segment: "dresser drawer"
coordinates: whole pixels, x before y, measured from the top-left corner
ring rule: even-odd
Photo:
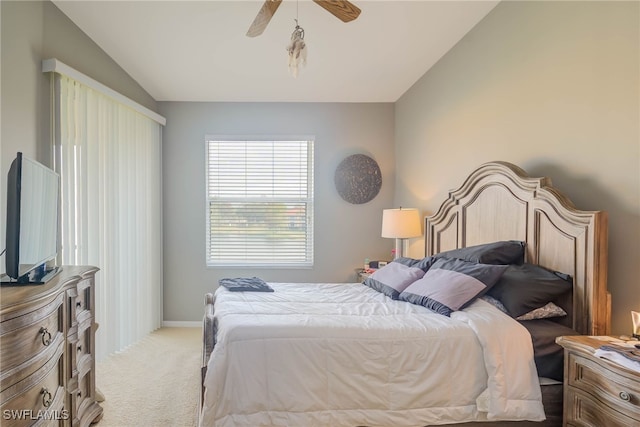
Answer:
[[[82,375],[86,372],[92,369],[93,363],[92,345],[93,335],[92,331],[88,329],[83,329],[75,335],[70,337],[67,343],[67,349],[69,369],[69,375]]]
[[[78,292],[76,303],[76,310],[77,314],[78,314],[84,311],[88,312],[92,310],[91,304],[92,298],[91,292],[93,291],[92,283],[93,279],[84,279],[79,282],[77,286]]]
[[[80,380],[78,389],[76,392],[76,409],[80,412],[80,410],[83,406],[83,402],[90,396],[88,395],[90,388],[90,382],[92,378],[92,374],[88,373],[83,376]]]
[[[59,351],[37,371],[15,384],[2,391],[0,395],[2,402],[1,410],[3,426],[59,425],[64,425],[71,415],[65,407],[65,397],[63,373],[63,357],[62,350],[63,346],[59,346]]]
[[[640,384],[633,375],[626,376],[619,368],[608,369],[603,361],[599,364],[578,354],[570,353],[568,361],[568,386],[585,391],[604,404],[640,422]]]
[[[22,379],[24,374],[17,378],[15,376],[19,371],[28,370],[29,360],[38,358],[47,360],[56,350],[56,345],[64,340],[63,329],[63,299],[61,295],[42,308],[5,321],[0,324],[0,359],[2,363],[2,372],[0,379],[3,389],[7,386],[6,380],[11,377],[11,383]],[[33,370],[24,375],[32,374]]]
[[[74,326],[78,322],[91,315],[91,311],[92,297],[91,292],[93,291],[92,284],[92,279],[85,279],[78,282],[76,287],[67,290],[68,306],[69,306],[68,315],[68,322],[70,326]]]
[[[565,415],[565,423],[570,426],[591,427],[629,427],[638,425],[639,421],[629,417],[625,414],[612,410],[589,394],[577,389],[570,387],[566,396],[565,407],[570,409]]]
[[[95,401],[95,397],[92,392],[95,388],[95,381],[94,372],[90,371],[82,375],[73,379],[72,383],[76,386],[74,390],[71,394],[71,404],[74,409],[74,413],[78,419],[82,419],[86,414],[94,412],[97,408]],[[90,420],[94,418],[93,416],[89,416]]]

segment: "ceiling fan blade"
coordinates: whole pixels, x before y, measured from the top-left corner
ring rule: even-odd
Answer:
[[[255,37],[263,33],[276,11],[282,2],[282,0],[265,0],[265,1],[254,20],[246,34],[249,37]]]
[[[314,0],[315,4],[316,3],[344,22],[349,22],[356,19],[362,11],[359,8],[348,1],[344,0]]]

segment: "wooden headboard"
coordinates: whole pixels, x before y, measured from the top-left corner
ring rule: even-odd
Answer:
[[[562,304],[569,313],[567,324],[580,333],[590,335],[604,335],[610,332],[611,295],[607,292],[607,257],[608,217],[605,211],[578,211],[570,200],[553,187],[550,178],[530,178],[523,169],[506,162],[491,162],[482,165],[471,173],[459,188],[449,192],[449,196],[434,215],[425,218],[425,252],[427,256],[448,250],[503,240],[518,240],[526,242],[525,261],[573,276],[574,285],[572,300]]]

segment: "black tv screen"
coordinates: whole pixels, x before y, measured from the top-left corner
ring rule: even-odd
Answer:
[[[46,262],[56,257],[58,250],[58,223],[60,181],[58,174],[49,168],[18,153],[11,165],[7,179],[6,263],[6,275],[20,283],[41,283],[44,276],[51,272],[45,268]]]

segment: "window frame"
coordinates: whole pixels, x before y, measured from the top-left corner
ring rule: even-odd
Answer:
[[[314,205],[315,201],[314,192],[315,159],[315,135],[251,135],[247,136],[241,135],[215,135],[207,134],[204,141],[205,157],[205,219],[206,223],[205,236],[205,263],[207,268],[232,267],[252,268],[303,269],[311,269],[314,264]],[[257,142],[291,142],[296,141],[305,142],[307,146],[307,197],[293,200],[297,202],[302,201],[307,204],[306,221],[305,250],[306,260],[298,262],[268,262],[234,261],[215,259],[211,253],[211,219],[210,204],[213,199],[209,196],[210,149],[210,143],[218,141]],[[237,199],[239,201],[252,201],[250,197]],[[281,202],[281,199],[275,199],[273,203]]]

